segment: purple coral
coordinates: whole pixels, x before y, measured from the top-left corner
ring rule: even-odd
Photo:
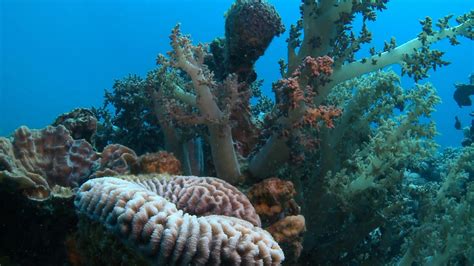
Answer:
[[[29,198],[36,199],[46,199],[50,194],[51,188],[55,185],[71,187],[77,185],[89,176],[98,157],[90,144],[84,140],[74,140],[64,126],[53,127],[49,126],[41,130],[31,130],[24,126],[17,129],[13,135],[13,139],[0,138],[0,181],[6,180],[13,181]]]

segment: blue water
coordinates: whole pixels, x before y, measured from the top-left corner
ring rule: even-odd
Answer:
[[[178,22],[182,23],[182,31],[191,34],[194,42],[208,42],[224,33],[224,13],[233,1],[227,0],[125,0],[0,0],[0,52],[0,135],[8,135],[21,124],[34,128],[41,128],[51,123],[57,115],[77,107],[101,106],[105,89],[110,88],[114,81],[130,73],[143,75],[153,67],[156,55],[170,50],[168,36],[172,27]],[[470,124],[468,113],[473,111],[473,107],[459,109],[452,98],[453,83],[466,82],[469,74],[474,72],[474,42],[462,38],[460,46],[452,47],[445,41],[434,47],[446,51],[445,59],[453,63],[434,73],[426,80],[434,84],[443,100],[434,116],[440,135],[436,140],[442,145],[459,146],[463,133],[454,129],[454,116],[458,115],[465,126]],[[395,35],[399,44],[416,36],[420,30],[419,19],[429,16],[435,19],[451,13],[458,15],[474,8],[474,0],[399,0],[390,2],[387,10],[380,14],[376,23],[369,25],[374,37],[372,44],[381,49],[384,41]],[[265,79],[265,91],[270,94],[270,84],[279,78],[277,60],[286,57],[286,34],[274,40],[263,58],[257,62],[258,77]],[[271,1],[279,12],[287,28],[299,18],[298,1]],[[414,83],[406,77],[403,82],[406,88]]]

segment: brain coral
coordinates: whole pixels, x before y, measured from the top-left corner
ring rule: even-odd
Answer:
[[[246,220],[257,226],[261,225],[260,219],[251,203],[246,196],[233,186],[226,182],[220,179],[209,177],[181,176],[157,175],[142,175],[140,176],[122,176],[121,178],[128,179],[155,193],[173,203],[177,205],[177,208],[184,211],[184,212],[200,216],[215,214],[235,217]]]
[[[219,265],[224,263],[248,265],[279,265],[284,258],[283,252],[268,232],[246,221],[233,217],[214,215],[197,217],[177,209],[176,205],[162,197],[144,185],[116,178],[107,177],[89,180],[80,187],[75,202],[78,211],[92,219],[101,223],[120,237],[127,244],[133,247],[154,264],[161,265],[173,265],[177,264],[186,265]],[[172,189],[174,186],[162,187],[158,186],[156,191]],[[147,183],[151,187],[153,183]]]

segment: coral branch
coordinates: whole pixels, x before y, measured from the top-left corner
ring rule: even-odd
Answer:
[[[174,53],[170,53],[173,65],[184,70],[191,78],[196,96],[196,104],[201,114],[207,121],[207,125],[210,136],[211,151],[217,174],[219,177],[232,183],[238,183],[241,177],[240,168],[238,163],[236,153],[234,149],[231,128],[226,118],[226,114],[219,107],[211,90],[215,85],[212,74],[208,70],[206,65],[204,65],[204,57],[205,51],[202,45],[196,46],[192,46],[189,38],[182,36],[178,24],[173,30],[170,38]]]

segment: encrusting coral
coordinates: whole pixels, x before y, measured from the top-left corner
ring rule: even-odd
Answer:
[[[165,151],[161,151],[154,153],[148,153],[140,156],[137,161],[134,168],[132,166],[132,173],[137,174],[163,173],[167,173],[173,175],[178,175],[182,172],[181,168],[181,164],[179,160],[172,154]]]
[[[115,178],[97,178],[84,183],[79,189],[75,202],[78,212],[93,220],[98,221],[121,238],[125,243],[134,247],[144,257],[153,263],[160,265],[168,264],[218,265],[224,263],[251,265],[277,265],[283,261],[284,255],[280,248],[269,233],[241,219],[225,216],[214,215],[197,217],[177,209],[175,205],[164,198],[138,184]]]
[[[271,224],[289,215],[294,215],[299,214],[300,208],[297,204],[294,198],[297,194],[293,184],[289,181],[285,181],[278,178],[269,178],[252,186],[247,194],[248,198],[252,203],[263,222],[267,225]]]
[[[300,215],[294,215],[290,216],[287,216],[275,223],[265,229],[270,233],[283,249],[286,257],[285,261],[293,263],[297,262],[300,256],[303,249],[303,232],[306,230],[305,225],[305,220],[304,216]]]
[[[255,208],[257,213],[262,220],[263,227],[272,235],[282,248],[285,254],[286,258],[285,262],[291,264],[297,262],[303,248],[303,234],[306,230],[305,219],[300,213],[301,208],[299,207],[294,198],[297,193],[292,182],[273,177],[265,180],[252,186],[247,194]]]
[[[4,138],[0,138],[0,181],[10,181],[29,198],[39,200],[47,199],[50,195],[53,187],[57,185],[65,187],[72,187],[87,179],[92,172],[93,166],[98,158],[96,153],[88,142],[84,140],[75,140],[70,136],[69,131],[62,125],[55,127],[50,126],[41,130],[31,130],[24,126],[17,129],[14,133],[12,139]]]

